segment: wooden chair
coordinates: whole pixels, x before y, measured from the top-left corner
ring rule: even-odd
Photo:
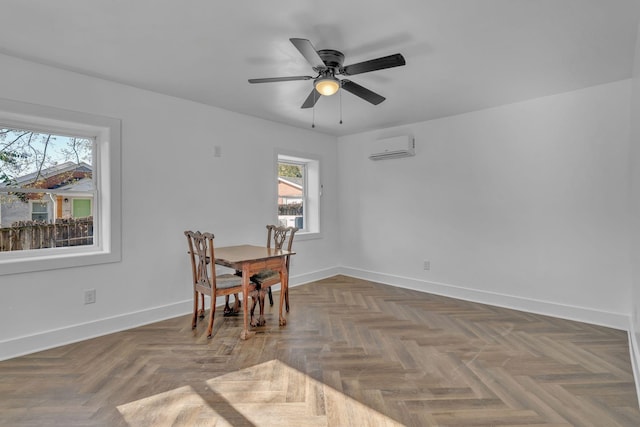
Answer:
[[[183,232],[187,238],[192,269],[194,292],[194,308],[192,322],[192,329],[196,328],[198,315],[204,318],[204,295],[211,296],[211,304],[207,334],[208,339],[212,337],[213,320],[215,313],[215,301],[217,296],[225,296],[242,292],[242,278],[232,274],[216,275],[215,270],[214,235],[210,233],[204,233],[189,231]],[[198,313],[198,296],[200,295],[202,299],[202,311]],[[256,289],[255,284],[250,284],[250,292]],[[236,297],[236,305],[239,301]]]
[[[258,291],[258,301],[254,298],[251,314],[252,319],[257,301],[260,305],[260,315],[258,321],[258,325],[264,325],[264,302],[265,292],[268,293],[270,305],[273,306],[273,300],[271,288],[274,285],[280,283],[280,276],[278,271],[265,269],[250,277],[251,282],[255,283]],[[291,251],[294,235],[299,229],[295,227],[287,227],[272,225],[266,225],[268,231],[267,240],[267,247],[279,249],[282,249],[286,240],[287,243],[285,250]],[[289,312],[289,306],[288,289],[284,293],[286,311]],[[289,271],[290,261],[290,256],[286,256],[285,260],[287,271]]]

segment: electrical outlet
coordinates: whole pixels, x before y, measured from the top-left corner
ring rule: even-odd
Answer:
[[[423,269],[426,270],[430,270],[430,261],[426,260],[423,263]]]
[[[92,304],[96,302],[96,291],[97,290],[94,289],[90,290],[85,290],[84,295],[84,303],[87,304]]]

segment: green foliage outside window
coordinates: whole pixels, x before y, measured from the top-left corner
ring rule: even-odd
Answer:
[[[291,164],[279,162],[278,165],[278,176],[283,177],[291,177],[302,178],[302,169],[300,165]]]

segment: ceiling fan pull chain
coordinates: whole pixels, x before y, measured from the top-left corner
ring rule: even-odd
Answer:
[[[315,128],[315,104],[316,100],[315,99],[316,95],[315,94],[315,90],[313,91],[314,95],[314,104],[312,108],[312,128]]]
[[[342,116],[342,89],[339,94],[340,113],[340,119],[339,124],[341,124],[343,123]]]

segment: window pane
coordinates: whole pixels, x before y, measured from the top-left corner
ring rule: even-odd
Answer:
[[[32,202],[31,206],[32,210],[31,219],[34,221],[48,221],[48,206],[46,202]]]
[[[30,250],[75,245],[93,245],[93,225],[91,215],[92,201],[96,194],[93,177],[94,140],[90,138],[47,133],[34,130],[0,127],[0,251]],[[92,222],[79,225],[74,222],[76,208],[68,202],[76,198],[83,200],[78,210]]]
[[[32,207],[32,212],[35,213],[47,213],[47,203],[45,202],[33,202]]]
[[[304,214],[305,184],[304,179],[306,174],[304,164],[300,164],[283,162],[278,162],[278,216],[279,224],[285,226],[294,226],[300,229],[304,229]]]

